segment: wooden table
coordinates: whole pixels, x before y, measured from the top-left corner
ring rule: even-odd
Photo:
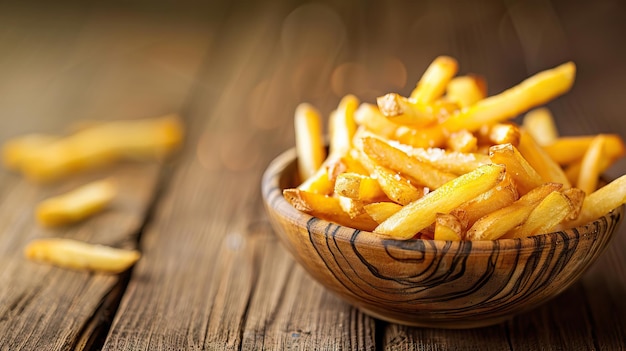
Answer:
[[[443,330],[405,327],[373,319],[330,294],[294,263],[273,234],[260,200],[260,176],[271,159],[294,144],[292,121],[294,108],[301,101],[311,102],[327,115],[346,92],[372,103],[377,95],[391,91],[408,94],[429,62],[437,55],[448,54],[460,60],[461,73],[478,72],[488,78],[490,94],[497,93],[535,72],[572,59],[578,64],[577,84],[569,94],[549,104],[563,136],[613,131],[626,137],[626,47],[624,43],[626,6],[618,1],[447,2],[351,1],[305,3],[285,1],[262,3],[200,2],[72,3],[0,4],[0,142],[25,132],[64,133],[78,121],[151,117],[174,112],[183,115],[187,130],[185,148],[168,164],[126,163],[95,172],[83,173],[54,184],[38,186],[9,171],[0,171],[0,350],[50,350],[89,349],[122,350],[255,349],[368,350],[536,350],[613,350],[626,348],[626,229],[622,228],[598,263],[572,288],[537,309],[497,326],[473,330]],[[42,237],[63,237],[122,247],[138,247],[144,255],[131,272],[116,276],[71,271],[28,262],[21,251],[30,240]],[[104,176],[115,176],[122,189],[111,209],[78,225],[57,229],[42,229],[33,218],[34,206],[44,198]],[[610,177],[626,173],[626,163],[620,162],[609,171]]]

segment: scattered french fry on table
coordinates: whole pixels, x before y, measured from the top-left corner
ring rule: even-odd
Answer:
[[[113,180],[100,180],[82,186],[64,194],[49,198],[38,204],[36,211],[36,215],[38,222],[44,226],[51,227],[71,224],[80,221],[101,211],[113,200],[117,192],[117,187]]]
[[[125,271],[138,261],[142,254],[135,250],[128,250],[99,245],[94,245],[75,240],[58,238],[50,238],[48,239],[38,239],[29,243],[24,250],[24,255],[29,259],[38,262],[47,263],[64,268],[92,271],[115,274]]]

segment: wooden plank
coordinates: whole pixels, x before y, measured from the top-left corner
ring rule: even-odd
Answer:
[[[317,283],[292,260],[282,246],[278,245],[274,236],[268,236],[259,251],[263,253],[260,260],[258,280],[255,287],[255,292],[250,302],[243,334],[242,350],[285,350],[296,349],[319,350],[335,349],[348,350],[375,350],[375,320],[326,291],[324,287]],[[267,233],[271,229],[266,228]]]
[[[105,9],[90,6],[62,7],[49,9],[5,4],[0,13],[5,30],[0,38],[0,49],[10,54],[2,56],[0,91],[0,114],[11,117],[0,120],[0,142],[13,135],[29,132],[65,133],[70,123],[87,119],[103,119],[149,117],[180,110],[195,76],[195,72],[207,46],[207,28],[180,18],[172,21],[159,14],[136,17],[113,8]],[[32,239],[40,237],[64,237],[119,247],[136,247],[136,240],[154,196],[161,171],[160,165],[127,163],[104,170],[86,173],[55,184],[44,186],[32,184],[4,171],[0,172],[0,263],[2,267],[0,279],[0,349],[45,349],[49,350],[92,347],[103,323],[101,312],[111,308],[116,303],[114,297],[123,287],[119,277],[64,270],[26,261],[22,254],[23,247]],[[43,229],[35,223],[33,210],[39,201],[54,194],[58,194],[90,181],[110,176],[118,179],[120,194],[108,210],[78,225],[54,229]]]
[[[142,224],[145,212],[153,194],[159,170],[155,165],[125,165],[112,171],[82,176],[50,189],[39,189],[21,180],[13,179],[14,188],[2,194],[5,204],[0,216],[5,227],[2,233],[2,262],[3,270],[0,276],[0,333],[4,336],[0,341],[0,349],[62,349],[74,344],[81,333],[82,325],[86,324],[103,299],[116,284],[118,277],[70,271],[27,261],[22,254],[23,247],[32,239],[43,237],[63,237],[119,247],[135,247],[134,238]],[[107,211],[76,226],[58,229],[42,229],[34,221],[33,209],[37,202],[51,193],[64,190],[102,176],[112,176],[119,181],[121,194]]]
[[[475,329],[459,330],[452,330],[421,328],[413,328],[395,324],[390,324],[385,327],[383,343],[385,350],[404,350],[408,351],[427,350],[503,350],[510,349],[506,337],[502,336],[506,334],[506,328],[502,325],[491,327]]]
[[[373,348],[373,321],[330,295],[294,264],[270,232],[260,199],[260,179],[262,170],[272,157],[293,143],[292,118],[297,96],[291,89],[292,70],[298,69],[298,61],[281,58],[279,39],[281,19],[291,11],[278,6],[274,9],[257,9],[229,14],[215,48],[215,55],[209,58],[206,79],[214,86],[200,90],[196,100],[200,105],[192,107],[197,134],[191,144],[196,152],[187,151],[149,228],[143,237],[143,245],[146,256],[136,267],[105,345],[105,350],[124,349],[252,349],[258,346],[275,349],[287,346],[310,348],[318,347],[358,349],[364,345]]]

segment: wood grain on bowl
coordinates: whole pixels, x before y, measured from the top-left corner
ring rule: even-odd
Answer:
[[[509,239],[482,241],[396,240],[385,238],[376,234],[342,226],[299,212],[283,198],[282,189],[291,186],[296,172],[295,153],[291,149],[277,158],[268,168],[263,178],[263,193],[267,209],[276,232],[284,245],[314,278],[341,297],[375,317],[408,325],[450,328],[467,328],[491,325],[533,308],[555,296],[575,282],[603,251],[623,216],[623,206],[588,224],[572,229],[520,239]]]

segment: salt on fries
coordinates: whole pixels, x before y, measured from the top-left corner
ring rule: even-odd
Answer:
[[[392,92],[378,98],[377,105],[361,103],[352,95],[345,96],[331,115],[329,155],[324,161],[320,115],[305,103],[296,110],[296,145],[302,183],[295,189],[284,189],[284,197],[298,210],[346,226],[401,240],[416,238],[443,240],[493,240],[503,238],[520,238],[585,224],[626,203],[626,175],[598,189],[598,178],[611,164],[626,153],[624,143],[619,135],[605,134],[597,136],[565,137],[559,135],[550,111],[540,106],[568,91],[573,84],[576,69],[572,61],[536,74],[517,85],[496,95],[486,96],[486,80],[476,75],[455,76],[458,70],[458,62],[451,57],[438,57],[432,62],[408,98]],[[509,120],[526,112],[522,126]],[[305,114],[312,115],[313,122],[302,123]]]
[[[142,256],[137,250],[130,250],[120,249],[99,245],[94,245],[75,240],[58,238],[50,238],[48,239],[40,239],[30,242],[24,250],[24,255],[30,260],[52,264],[60,267],[78,270],[84,270],[115,274],[125,271],[133,265]]]

